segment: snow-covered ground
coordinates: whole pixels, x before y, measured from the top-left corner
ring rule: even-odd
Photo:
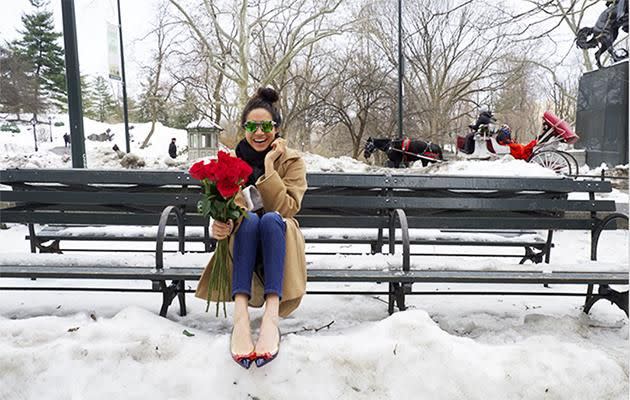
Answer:
[[[21,133],[0,132],[0,168],[72,168],[70,147],[64,147],[63,133],[69,133],[69,123],[66,114],[52,115],[52,143],[50,139],[50,125],[46,123],[39,124],[36,128],[38,139],[38,151],[35,152],[32,125],[25,123],[16,123]],[[130,144],[131,152],[145,161],[145,168],[155,169],[176,168],[188,169],[189,163],[185,155],[172,160],[168,154],[168,147],[172,138],[176,138],[176,142],[180,151],[187,146],[187,134],[185,130],[169,128],[158,123],[149,145],[143,149],[139,148],[150,130],[151,123],[131,123],[133,127],[130,131]],[[84,125],[87,168],[123,168],[116,153],[112,148],[116,144],[123,152],[126,148],[124,124],[108,124],[84,118]],[[89,139],[90,134],[103,134],[108,128],[113,136],[111,141],[98,141]],[[63,122],[64,126],[54,126],[54,122]]]
[[[581,313],[582,297],[508,296],[454,296],[447,292],[465,290],[500,290],[487,285],[423,284],[414,288],[443,295],[407,296],[409,310],[388,317],[385,296],[307,295],[299,309],[281,322],[283,337],[279,358],[264,368],[244,370],[231,361],[228,351],[230,321],[205,312],[205,302],[188,295],[188,316],[179,317],[174,303],[166,319],[157,316],[161,295],[150,293],[57,292],[0,290],[0,399],[292,399],[627,399],[629,387],[629,323],[624,313],[608,302],[598,302],[588,316]],[[548,270],[611,269],[628,271],[628,231],[606,231],[601,236],[598,263],[589,262],[590,235],[586,232],[557,231]],[[53,128],[53,144],[40,143],[40,152],[34,154],[31,131],[15,136],[0,132],[0,168],[70,168],[61,137],[67,128]],[[424,168],[415,165],[410,172],[472,175],[549,176],[549,172],[531,164],[506,158],[491,162],[460,161]],[[539,268],[531,265],[517,266],[518,258],[464,257],[476,248],[457,248],[458,257],[414,257],[413,268],[487,269]],[[136,150],[150,168],[188,168],[188,160],[170,160],[167,151],[171,136],[183,147],[186,140],[186,132],[160,127],[147,150]],[[309,255],[309,265],[318,268],[399,266],[399,258],[391,256]],[[7,230],[0,230],[0,262],[32,263],[24,226],[10,224]],[[86,142],[89,168],[121,168],[116,154],[109,150],[114,143],[124,150],[122,125],[111,125],[115,142]],[[327,159],[313,154],[304,154],[310,171],[381,172],[386,171],[348,158]],[[148,254],[78,253],[61,255],[36,255],[58,263],[87,258],[102,264],[125,261],[150,265],[154,259]],[[148,288],[147,282],[124,282],[39,280],[35,281],[2,278],[0,288],[24,284],[34,288],[55,285],[104,287],[109,284]],[[203,265],[210,255],[167,256],[167,266]],[[384,290],[383,285],[313,284],[308,289]],[[309,250],[361,252],[369,250],[364,246],[309,245]],[[135,124],[133,150],[148,131],[149,124]],[[106,126],[86,120],[86,134],[104,132]],[[586,290],[582,287],[536,288],[551,293]],[[445,246],[414,247],[419,252],[449,251]],[[611,197],[627,204],[628,192],[616,191]],[[90,242],[88,247],[113,246],[111,242]],[[261,310],[254,310],[254,326],[260,323]],[[515,291],[532,290],[528,285],[508,288]],[[119,242],[116,249],[139,246]],[[323,234],[345,234],[331,229]]]
[[[348,399],[626,399],[628,391],[628,320],[620,310],[606,302],[598,303],[587,317],[580,310],[583,298],[523,296],[448,296],[448,291],[496,289],[481,285],[416,285],[416,289],[443,292],[440,296],[408,296],[409,310],[387,317],[385,296],[343,296],[307,295],[297,312],[281,322],[283,335],[280,357],[264,369],[245,371],[230,360],[228,352],[230,321],[205,312],[205,303],[188,295],[189,315],[180,318],[172,305],[167,320],[158,316],[160,294],[74,292],[0,291],[0,399],[111,399],[200,399],[204,398],[237,399],[339,398]],[[557,232],[550,270],[585,268],[628,269],[628,231],[604,232],[598,265],[588,262],[589,235],[585,232]],[[416,257],[412,267],[494,269],[515,268],[517,259],[454,257]],[[318,268],[355,266],[373,268],[382,265],[398,266],[399,258],[388,256],[319,256],[309,256],[309,264]],[[16,252],[27,254],[26,227],[13,225],[0,233],[3,245],[0,259],[9,262]],[[73,259],[89,257],[100,264],[125,260],[138,264],[154,262],[152,256],[133,254],[99,256],[76,254],[39,256],[52,259],[62,257],[71,265]],[[2,287],[19,284],[37,287],[57,284],[106,286],[109,282],[1,279]],[[169,256],[166,267],[177,268],[185,261],[203,265],[208,255]],[[385,289],[373,284],[353,285],[309,284],[311,291],[329,288],[360,290]],[[541,291],[558,292],[585,288],[553,286]],[[123,282],[124,287],[149,287],[146,282]],[[260,324],[260,310],[255,310],[254,325]],[[516,286],[510,290],[526,290],[532,287]]]

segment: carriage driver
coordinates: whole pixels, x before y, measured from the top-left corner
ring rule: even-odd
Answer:
[[[487,125],[493,122],[496,122],[496,119],[493,115],[492,111],[486,106],[481,106],[478,112],[480,112],[475,124],[469,125],[471,131],[466,135],[466,139],[463,151],[468,154],[472,154],[474,151],[474,135],[478,132],[480,125]]]

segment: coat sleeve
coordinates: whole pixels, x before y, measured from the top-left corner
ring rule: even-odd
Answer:
[[[281,178],[277,171],[268,176],[262,175],[257,182],[256,186],[260,193],[263,201],[263,206],[266,211],[277,211],[285,218],[292,218],[300,209],[303,196],[307,188],[305,161],[301,158],[296,158],[287,165],[285,175]]]

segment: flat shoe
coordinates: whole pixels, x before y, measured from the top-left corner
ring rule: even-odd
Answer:
[[[256,360],[256,354],[253,348],[251,352],[244,354],[237,354],[232,352],[232,340],[234,328],[233,327],[230,337],[230,352],[233,360],[242,367],[248,370],[251,366],[252,361]]]
[[[270,352],[260,354],[256,354],[255,359],[255,363],[258,368],[260,368],[274,360],[278,355],[279,354],[281,333],[279,327],[278,330],[278,343],[277,350],[273,353],[268,353]]]

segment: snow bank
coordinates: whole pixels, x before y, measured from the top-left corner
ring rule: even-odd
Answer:
[[[284,335],[280,357],[263,369],[243,370],[227,357],[228,339],[226,328],[210,333],[195,329],[186,329],[191,336],[184,335],[184,327],[138,308],[131,307],[122,310],[112,318],[92,318],[84,313],[61,317],[44,316],[25,320],[5,320],[0,323],[0,335],[5,343],[0,349],[1,398],[43,398],[47,399],[88,398],[93,400],[117,398],[134,399],[204,399],[211,397],[222,399],[320,399],[325,398],[370,399],[513,399],[517,398],[590,399],[620,399],[627,395],[627,374],[618,362],[587,342],[562,341],[546,334],[516,337],[508,344],[490,344],[446,333],[423,311],[400,312],[379,322],[369,323],[350,331],[307,335]]]

